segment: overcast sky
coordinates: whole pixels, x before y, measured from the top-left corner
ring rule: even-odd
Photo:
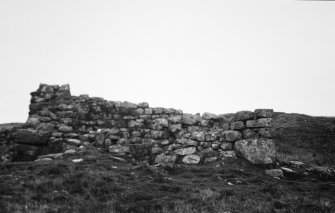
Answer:
[[[27,119],[31,92],[36,90],[40,83],[57,84],[70,83],[72,95],[87,94],[117,101],[147,102],[153,107],[177,108],[189,113],[210,112],[219,114],[259,108],[272,108],[276,111],[294,112],[312,115],[335,116],[335,2],[324,1],[256,0],[213,1],[209,0],[168,0],[164,1],[154,0],[105,0],[51,0],[0,0],[0,123],[11,122],[23,122]]]

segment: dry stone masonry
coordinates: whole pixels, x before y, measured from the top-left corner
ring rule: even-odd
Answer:
[[[113,155],[130,157],[136,160],[146,160],[152,163],[175,163],[196,164],[209,162],[224,158],[242,157],[255,164],[272,164],[275,158],[275,145],[272,139],[274,135],[271,129],[271,121],[274,114],[273,109],[257,109],[253,111],[242,111],[235,113],[217,115],[209,113],[197,114],[193,115],[171,108],[151,107],[145,102],[137,104],[128,102],[110,101],[86,95],[71,96],[69,84],[61,86],[41,84],[37,91],[31,93],[31,100],[29,118],[23,127],[12,132],[10,138],[15,144],[13,149],[22,156],[29,155],[23,159],[33,160],[42,154],[50,154],[51,159],[56,156],[51,153],[72,152],[90,147],[95,147],[108,150]],[[0,141],[8,140],[7,134],[0,132]]]

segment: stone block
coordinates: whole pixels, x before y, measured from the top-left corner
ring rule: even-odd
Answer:
[[[237,153],[244,158],[252,163],[257,164],[271,164],[274,162],[276,153],[274,140],[270,139],[266,139],[260,138],[258,139],[246,139],[235,142],[235,144],[234,148]]]
[[[231,123],[231,130],[240,130],[244,128],[244,123],[242,121],[239,121]]]
[[[175,150],[174,153],[178,155],[190,155],[195,153],[196,151],[196,147],[189,147],[187,148],[183,148]]]
[[[257,120],[248,120],[246,123],[246,127],[249,128],[258,128],[271,127],[271,124],[272,118],[261,118]]]
[[[239,121],[244,121],[248,120],[253,119],[255,115],[254,112],[248,111],[240,111],[236,113],[236,120]]]
[[[257,109],[254,111],[254,115],[255,114],[257,118],[270,118],[274,116],[274,112],[273,109]]]
[[[240,132],[232,130],[227,130],[229,131],[224,131],[224,133],[226,141],[231,142],[233,142],[241,139],[242,138],[242,134]]]
[[[200,160],[201,160],[200,156],[196,155],[187,155],[183,158],[182,162],[186,164],[199,164]]]

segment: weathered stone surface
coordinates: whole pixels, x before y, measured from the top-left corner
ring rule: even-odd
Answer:
[[[185,124],[190,125],[194,125],[198,123],[198,121],[199,123],[201,119],[200,115],[196,114],[198,115],[194,115],[185,113],[184,115],[183,113],[182,123]]]
[[[67,139],[66,142],[71,145],[78,146],[79,146],[83,143],[79,140],[77,139]]]
[[[72,132],[73,130],[74,129],[70,126],[65,125],[61,125],[58,127],[58,131],[66,133],[67,132]]]
[[[26,129],[20,129],[16,131],[13,136],[14,136],[14,140],[18,143],[24,144],[39,145],[46,145],[48,142],[50,137],[50,133],[45,131],[41,131]]]
[[[180,124],[172,124],[171,126],[170,124],[169,130],[173,133],[175,133],[182,130],[182,125]]]
[[[39,119],[35,117],[29,117],[25,124],[25,126],[30,127],[36,128],[40,123]]]
[[[164,164],[172,164],[176,162],[177,158],[177,156],[175,155],[170,155],[160,154],[162,155],[157,155],[155,159],[155,163]]]
[[[147,115],[149,115],[153,114],[153,112],[152,108],[147,108],[143,109],[146,110],[143,112]]]
[[[231,143],[222,143],[220,146],[221,149],[224,150],[232,150],[233,148],[233,144]]]
[[[42,123],[35,129],[38,131],[46,131],[51,132],[55,129],[55,125],[50,123]]]
[[[214,119],[212,120],[219,119],[219,116],[218,115],[206,112],[202,114],[202,119],[207,120],[211,120]]]
[[[274,141],[271,139],[266,139],[261,138],[257,139],[248,139],[242,140],[235,142],[234,150],[239,154],[237,155],[241,156],[251,162],[255,164],[270,164],[274,162],[276,153]]]
[[[236,114],[234,113],[228,113],[224,114],[221,114],[217,116],[223,120],[223,122],[228,123],[235,121],[236,121]]]
[[[220,153],[220,157],[224,159],[225,158],[235,158],[236,156],[236,152],[234,151],[223,151],[221,152]]]
[[[130,150],[129,146],[113,145],[115,146],[109,146],[109,151],[110,153],[119,154],[125,154],[130,152]]]
[[[276,177],[280,178],[283,177],[283,171],[280,169],[272,169],[268,170],[265,170],[265,174],[266,174],[272,177]]]
[[[257,118],[269,118],[274,116],[274,112],[273,109],[257,109],[254,111],[254,115],[255,114]]]
[[[251,128],[258,128],[271,127],[271,124],[272,118],[261,118],[257,120],[248,120],[246,123],[246,127]]]
[[[258,138],[258,134],[252,130],[250,129],[245,129],[243,132],[243,138],[246,139]]]
[[[178,115],[179,116],[171,116],[169,119],[169,121],[173,124],[180,124],[182,120],[182,116]]]
[[[155,122],[156,123],[164,127],[168,127],[169,125],[169,124],[168,120],[163,118],[158,118],[160,119],[156,119]]]
[[[196,151],[196,147],[187,147],[189,148],[184,148],[178,149],[174,151],[176,153],[174,154],[181,155],[190,155],[195,153]]]
[[[240,130],[244,128],[244,123],[242,121],[239,121],[231,123],[231,130]]]
[[[200,156],[196,155],[187,155],[183,158],[182,162],[183,160],[183,163],[188,164],[197,164],[199,163],[201,159]]]
[[[205,141],[209,141],[208,142],[217,140],[218,136],[218,133],[216,132],[207,132],[205,135]]]
[[[253,119],[255,115],[253,112],[249,111],[240,111],[236,113],[236,120],[239,121],[245,121],[251,119]]]
[[[191,139],[195,140],[200,141],[200,142],[205,141],[205,136],[204,132],[192,132],[191,137]]]
[[[242,138],[242,134],[240,132],[231,130],[227,130],[229,131],[225,131],[224,133],[226,141],[231,142],[233,142],[241,139]]]
[[[147,108],[149,107],[149,104],[146,102],[142,102],[138,104],[138,107]]]
[[[64,153],[55,153],[53,154],[42,155],[37,158],[39,159],[49,158],[54,159],[58,159],[62,157]]]
[[[218,157],[214,156],[215,157],[210,157],[205,159],[204,162],[205,163],[213,162],[218,160]]]
[[[136,109],[137,108],[137,104],[132,103],[127,101],[125,101],[122,103],[122,107],[127,108]]]
[[[105,137],[105,135],[103,134],[97,134],[95,138],[95,142],[96,141],[98,145],[104,145]]]

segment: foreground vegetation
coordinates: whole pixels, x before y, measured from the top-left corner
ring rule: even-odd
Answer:
[[[40,162],[7,163],[0,166],[0,206],[1,212],[181,212],[185,213],[190,212],[335,212],[335,183],[310,179],[299,180],[281,179],[275,179],[264,174],[264,168],[256,167],[242,160],[231,160],[199,166],[184,166],[180,165],[157,167],[148,165],[144,163],[133,163],[121,162],[112,158],[107,154],[94,151],[65,156],[63,160]],[[83,158],[83,162],[73,163],[70,159]]]

